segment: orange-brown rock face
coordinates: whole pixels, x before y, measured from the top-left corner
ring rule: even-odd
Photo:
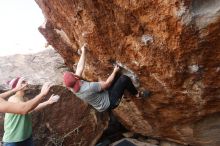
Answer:
[[[187,144],[200,145],[220,145],[219,137],[220,129],[220,90],[220,79],[219,75],[220,69],[220,0],[181,0],[101,0],[50,0],[36,0],[43,12],[47,20],[43,27],[39,28],[40,32],[44,35],[50,45],[52,45],[61,55],[69,67],[75,64],[79,58],[77,50],[83,43],[87,42],[90,48],[87,57],[87,65],[84,75],[87,79],[96,80],[99,78],[105,79],[112,69],[112,62],[116,61],[132,71],[133,74],[139,78],[141,87],[147,88],[153,92],[152,96],[146,100],[139,100],[131,98],[130,102],[123,100],[119,107],[113,112],[128,129],[141,134],[175,141]]]

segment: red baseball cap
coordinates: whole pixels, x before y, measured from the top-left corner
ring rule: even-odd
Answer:
[[[15,88],[20,78],[21,77],[19,77],[12,79],[12,80],[7,82],[11,89]]]
[[[78,77],[71,72],[65,72],[63,76],[65,86],[71,88],[73,88],[74,92],[78,92],[80,89],[81,82],[80,81],[79,77]]]

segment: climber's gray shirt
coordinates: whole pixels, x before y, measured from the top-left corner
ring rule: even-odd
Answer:
[[[91,105],[100,112],[102,112],[106,110],[110,105],[109,96],[108,91],[101,91],[101,87],[100,83],[96,82],[89,82],[81,80],[81,84],[82,82],[80,89],[77,93],[74,93],[76,96],[83,100]]]

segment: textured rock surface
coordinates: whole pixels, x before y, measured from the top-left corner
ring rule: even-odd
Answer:
[[[30,90],[28,91],[26,96],[32,98],[39,93],[39,85],[49,81],[58,86],[52,87],[50,94],[58,94],[61,98],[58,103],[51,106],[40,112],[33,113],[33,135],[34,141],[36,146],[62,146],[60,145],[69,146],[70,144],[75,145],[86,146],[95,144],[101,136],[103,132],[107,127],[109,118],[107,113],[99,113],[83,102],[74,96],[71,92],[67,90],[62,86],[59,85],[62,84],[62,72],[67,69],[64,67],[63,60],[54,50],[48,50],[43,52],[32,55],[18,55],[3,57],[0,58],[0,76],[1,82],[0,87],[0,94],[2,91],[2,89],[7,89],[7,86],[5,84],[6,81],[18,76],[23,76],[27,78],[30,83],[34,84]],[[3,134],[3,114],[0,114],[0,138]]]
[[[220,102],[220,79],[219,75],[220,67],[220,4],[220,0],[165,0],[113,0],[109,1],[105,0],[62,0],[64,1],[56,0],[51,1],[45,0],[36,0],[43,12],[47,20],[43,26],[39,28],[40,32],[44,35],[47,40],[61,55],[64,59],[66,64],[70,67],[76,63],[79,58],[77,50],[84,42],[88,43],[90,47],[86,69],[84,76],[88,79],[96,80],[99,78],[106,78],[112,68],[112,62],[116,61],[127,67],[139,78],[141,87],[148,88],[154,93],[147,101],[131,99],[130,102],[124,100],[114,112],[120,120],[128,129],[146,136],[151,136],[187,144],[209,146],[215,146],[219,145],[219,122]]]
[[[7,89],[7,82],[16,77],[22,76],[26,78],[29,82],[29,84],[36,85],[42,84],[45,82],[50,82],[54,84],[61,84],[62,82],[62,73],[68,69],[64,66],[64,62],[60,55],[51,48],[47,50],[33,55],[16,55],[10,56],[0,57],[0,89]]]

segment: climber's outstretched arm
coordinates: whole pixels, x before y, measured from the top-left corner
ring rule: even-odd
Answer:
[[[112,84],[113,81],[117,73],[120,69],[120,67],[116,65],[111,75],[110,75],[106,81],[103,81],[99,82],[101,86],[101,91],[108,89]]]
[[[81,48],[81,52],[82,50],[81,55],[79,61],[77,65],[76,71],[75,74],[79,76],[80,77],[81,77],[85,67],[86,53],[86,44],[84,44]]]

